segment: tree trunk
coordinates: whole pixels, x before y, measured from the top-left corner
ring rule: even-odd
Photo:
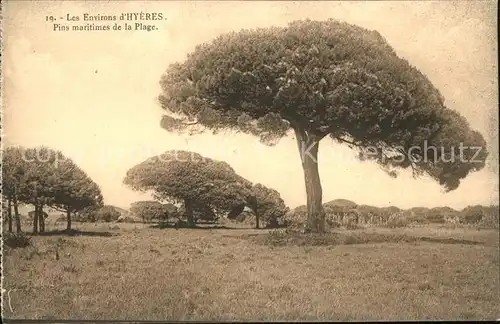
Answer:
[[[45,217],[43,209],[43,205],[40,205],[39,208],[39,214],[38,218],[39,222],[39,232],[41,233],[45,232]]]
[[[185,202],[185,214],[187,219],[187,223],[189,227],[195,227],[195,225],[193,215],[193,209],[192,202],[186,199]]]
[[[12,201],[9,197],[7,200],[8,205],[7,206],[7,213],[8,227],[8,231],[11,232],[12,232]]]
[[[38,204],[35,204],[35,210],[33,218],[33,234],[37,234],[38,232],[38,226],[39,208]]]
[[[254,213],[255,211],[256,221],[256,229],[259,229],[260,227],[259,220],[260,222],[260,216],[258,211],[258,207],[256,206],[255,205],[255,209]]]
[[[67,229],[68,231],[71,230],[71,212],[68,207],[67,212]]]
[[[14,207],[14,211],[16,226],[16,230],[18,233],[22,232],[21,225],[20,215],[19,213],[17,196],[15,194],[13,202]]]
[[[297,142],[301,156],[302,165],[304,172],[304,174],[307,198],[307,210],[308,218],[306,231],[321,233],[325,232],[325,213],[322,204],[322,189],[319,175],[318,164],[318,150],[320,137],[306,134],[304,131],[295,130],[297,138]]]
[[[267,225],[270,228],[279,228],[279,224],[276,218],[274,217],[272,218],[271,219]]]
[[[245,204],[238,204],[240,205],[235,205],[228,214],[227,217],[229,219],[233,220],[237,218],[244,210],[245,208]]]

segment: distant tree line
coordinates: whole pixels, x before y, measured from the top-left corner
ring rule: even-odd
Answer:
[[[326,223],[331,227],[358,225],[364,224],[379,225],[385,225],[391,227],[405,226],[411,224],[442,224],[446,223],[463,224],[478,224],[482,223],[489,227],[494,227],[498,228],[499,222],[499,206],[484,206],[480,205],[468,206],[460,210],[456,210],[450,207],[436,207],[432,208],[422,207],[415,207],[407,209],[403,209],[393,206],[383,207],[379,207],[367,205],[359,205],[349,200],[341,199],[337,199],[323,204],[326,216]],[[307,220],[307,210],[305,205],[301,205],[291,210],[285,217],[288,226],[295,227],[302,227]]]

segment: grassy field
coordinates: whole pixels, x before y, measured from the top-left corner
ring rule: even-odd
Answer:
[[[155,229],[142,224],[76,224],[75,228],[85,232],[78,236],[50,235],[34,237],[30,247],[4,250],[4,317],[20,319],[194,320],[341,320],[500,319],[500,302],[498,230],[450,229],[432,226],[392,229],[373,228],[347,231],[340,229],[334,235],[310,239],[281,232],[240,228],[226,229]]]

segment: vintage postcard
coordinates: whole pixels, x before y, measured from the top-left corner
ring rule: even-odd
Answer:
[[[485,1],[26,1],[2,1],[2,318],[8,323],[36,320],[49,322],[90,321],[262,321],[494,320],[500,318],[499,245],[498,74],[497,1]]]

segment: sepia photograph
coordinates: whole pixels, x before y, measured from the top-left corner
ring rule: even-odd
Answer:
[[[1,310],[4,323],[49,322],[234,322],[500,320],[498,24],[497,0],[447,1],[67,1],[6,0],[1,2],[1,219],[2,253]]]

